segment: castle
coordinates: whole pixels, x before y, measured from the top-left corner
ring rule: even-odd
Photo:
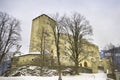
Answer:
[[[44,65],[51,66],[57,65],[57,58],[56,49],[55,45],[53,32],[51,26],[54,27],[55,27],[56,21],[54,20],[50,17],[44,14],[41,15],[37,17],[32,20],[32,26],[31,33],[30,46],[29,51],[31,54],[24,55],[17,57],[14,58],[13,63],[13,67],[15,67],[25,65],[34,65],[41,66],[42,64],[42,60],[43,62],[42,58],[43,58],[41,54],[44,52],[44,63],[45,61]],[[84,44],[83,47],[85,51],[85,53],[90,52],[91,52],[87,58],[81,61],[81,64],[80,62],[79,66],[89,68],[93,70],[91,71],[95,73],[98,72],[99,60],[99,50],[98,46],[97,46],[94,44],[85,40],[82,41],[86,44]],[[61,58],[60,56],[61,65],[66,66],[74,66],[74,63],[73,63],[68,55],[66,55],[67,50],[68,52],[67,48],[69,45],[68,41],[67,43],[67,38],[65,34],[61,33],[60,44],[60,51],[61,55],[60,53]]]

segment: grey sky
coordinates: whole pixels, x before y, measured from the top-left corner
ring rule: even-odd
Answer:
[[[30,36],[31,27],[32,19],[42,14],[42,13],[49,14],[53,14],[57,12],[61,14],[70,14],[75,11],[80,13],[84,16],[85,16],[87,20],[89,20],[91,25],[92,25],[94,32],[93,38],[95,43],[101,48],[99,49],[103,49],[105,45],[111,42],[112,43],[116,45],[120,44],[120,38],[119,34],[120,28],[120,0],[0,0],[0,11],[5,12],[6,12],[11,15],[15,17],[21,21],[22,33],[22,42],[21,42],[23,46],[22,47],[21,51],[25,53],[28,53]]]

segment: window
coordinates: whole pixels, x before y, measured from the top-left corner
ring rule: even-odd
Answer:
[[[53,50],[51,50],[51,53],[53,53]]]
[[[80,63],[80,67],[82,67],[82,63]]]
[[[49,20],[45,20],[44,23],[48,25],[51,25]]]
[[[84,63],[84,67],[88,67],[86,60]]]
[[[67,50],[67,46],[65,46],[65,52]]]

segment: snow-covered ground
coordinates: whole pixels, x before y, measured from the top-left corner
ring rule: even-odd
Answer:
[[[68,76],[70,75],[66,76],[62,76],[62,80],[106,80],[107,79],[107,75],[104,73],[91,74],[83,73],[79,74],[81,75],[73,76]],[[31,76],[21,76],[19,77],[0,77],[0,80],[58,80],[58,76],[45,77]]]
[[[0,77],[0,80],[58,80],[58,75],[57,77],[58,73],[56,70],[46,69],[48,68],[43,68],[42,71],[43,76],[40,76],[41,67],[33,66],[23,66],[21,67],[20,67],[13,71],[7,74],[8,77]],[[99,71],[99,73],[94,74],[90,73],[92,74],[88,73],[80,73],[80,75],[74,75],[66,74],[66,76],[62,76],[62,80],[106,80],[107,78],[107,77],[106,73],[105,73],[101,71]],[[68,71],[71,69],[65,69]]]

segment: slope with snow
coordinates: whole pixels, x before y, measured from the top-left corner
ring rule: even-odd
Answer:
[[[82,74],[74,76],[62,76],[62,80],[106,80],[107,78],[106,74],[104,73],[91,74],[87,74],[85,73],[83,74]],[[47,77],[43,77],[39,76],[40,77],[36,76],[22,76],[18,77],[0,77],[0,80],[58,80],[58,76]]]
[[[42,69],[43,71],[42,70],[43,75],[42,76],[40,75],[41,73],[41,67],[33,66],[24,66],[20,67],[6,75],[9,77],[0,77],[0,80],[58,80],[58,75],[57,77],[58,73],[56,70],[52,70],[45,68]],[[100,72],[102,73],[91,74],[93,73],[89,74],[91,73],[87,74],[89,73],[80,73],[80,75],[73,75],[67,74],[66,76],[62,76],[62,80],[106,80],[107,78],[107,77],[106,73]],[[68,68],[67,70],[69,70]]]

